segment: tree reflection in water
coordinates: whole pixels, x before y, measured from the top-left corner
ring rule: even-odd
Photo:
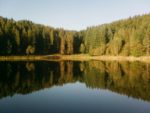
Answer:
[[[149,101],[150,101],[150,64],[143,63],[137,62],[102,62],[98,61],[82,62],[60,61],[62,62],[1,62],[0,65],[0,98],[2,98],[8,96],[12,96],[15,94],[26,94],[43,89],[44,88],[49,88],[55,85],[59,85],[60,86],[67,83],[73,83],[78,81],[84,83],[85,83],[88,88],[107,89],[117,93],[144,100]]]

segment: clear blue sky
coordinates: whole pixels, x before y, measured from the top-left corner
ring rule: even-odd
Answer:
[[[85,29],[85,28],[89,26],[98,25],[111,22],[115,20],[121,19],[140,14],[150,13],[150,0],[0,0],[0,16],[6,17],[8,18],[12,18],[16,20],[20,20],[25,19],[33,21],[33,22],[42,24],[55,27],[62,27],[66,29],[77,30]]]

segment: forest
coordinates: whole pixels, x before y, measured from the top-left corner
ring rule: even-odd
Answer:
[[[0,56],[27,55],[37,55],[60,54],[70,55],[75,54],[88,54],[92,56],[104,55],[119,56],[150,56],[150,14],[146,14],[144,15],[140,15],[120,20],[107,24],[89,27],[85,30],[79,31],[80,32],[75,31],[67,30],[60,28],[54,28],[49,26],[45,26],[40,24],[37,24],[27,20],[16,21],[12,19],[8,19],[0,16]]]

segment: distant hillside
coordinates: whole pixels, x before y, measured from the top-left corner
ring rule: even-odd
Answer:
[[[127,19],[114,22],[110,24],[105,24],[100,26],[92,27],[88,28],[84,33],[84,44],[86,48],[86,52],[90,53],[92,55],[120,55],[127,56],[131,55],[135,56],[150,55],[150,14],[146,15],[140,16],[136,16],[132,18]]]
[[[84,53],[92,55],[106,55],[119,56],[117,55],[126,56],[150,56],[150,13],[142,16],[135,16],[135,17],[117,21],[109,24],[105,24],[98,26],[90,27],[83,31],[78,32],[74,31],[69,31],[62,29],[56,29],[51,27],[45,26],[38,24],[36,24],[30,21],[17,21],[17,22],[12,19],[8,19],[1,17],[0,18],[0,55],[26,55],[33,54],[37,55],[58,53],[63,54],[69,54]]]

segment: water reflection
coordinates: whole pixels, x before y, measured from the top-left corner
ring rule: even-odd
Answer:
[[[44,88],[48,88],[57,85],[62,85],[68,83],[80,82],[86,84],[86,87],[90,88],[103,89],[107,89],[120,94],[126,95],[131,97],[148,101],[150,101],[150,64],[146,64],[138,62],[102,62],[98,61],[84,62],[73,62],[69,61],[65,62],[61,61],[63,62],[1,62],[0,65],[0,98],[2,98],[8,96],[12,96],[15,94],[26,94],[43,89]]]

